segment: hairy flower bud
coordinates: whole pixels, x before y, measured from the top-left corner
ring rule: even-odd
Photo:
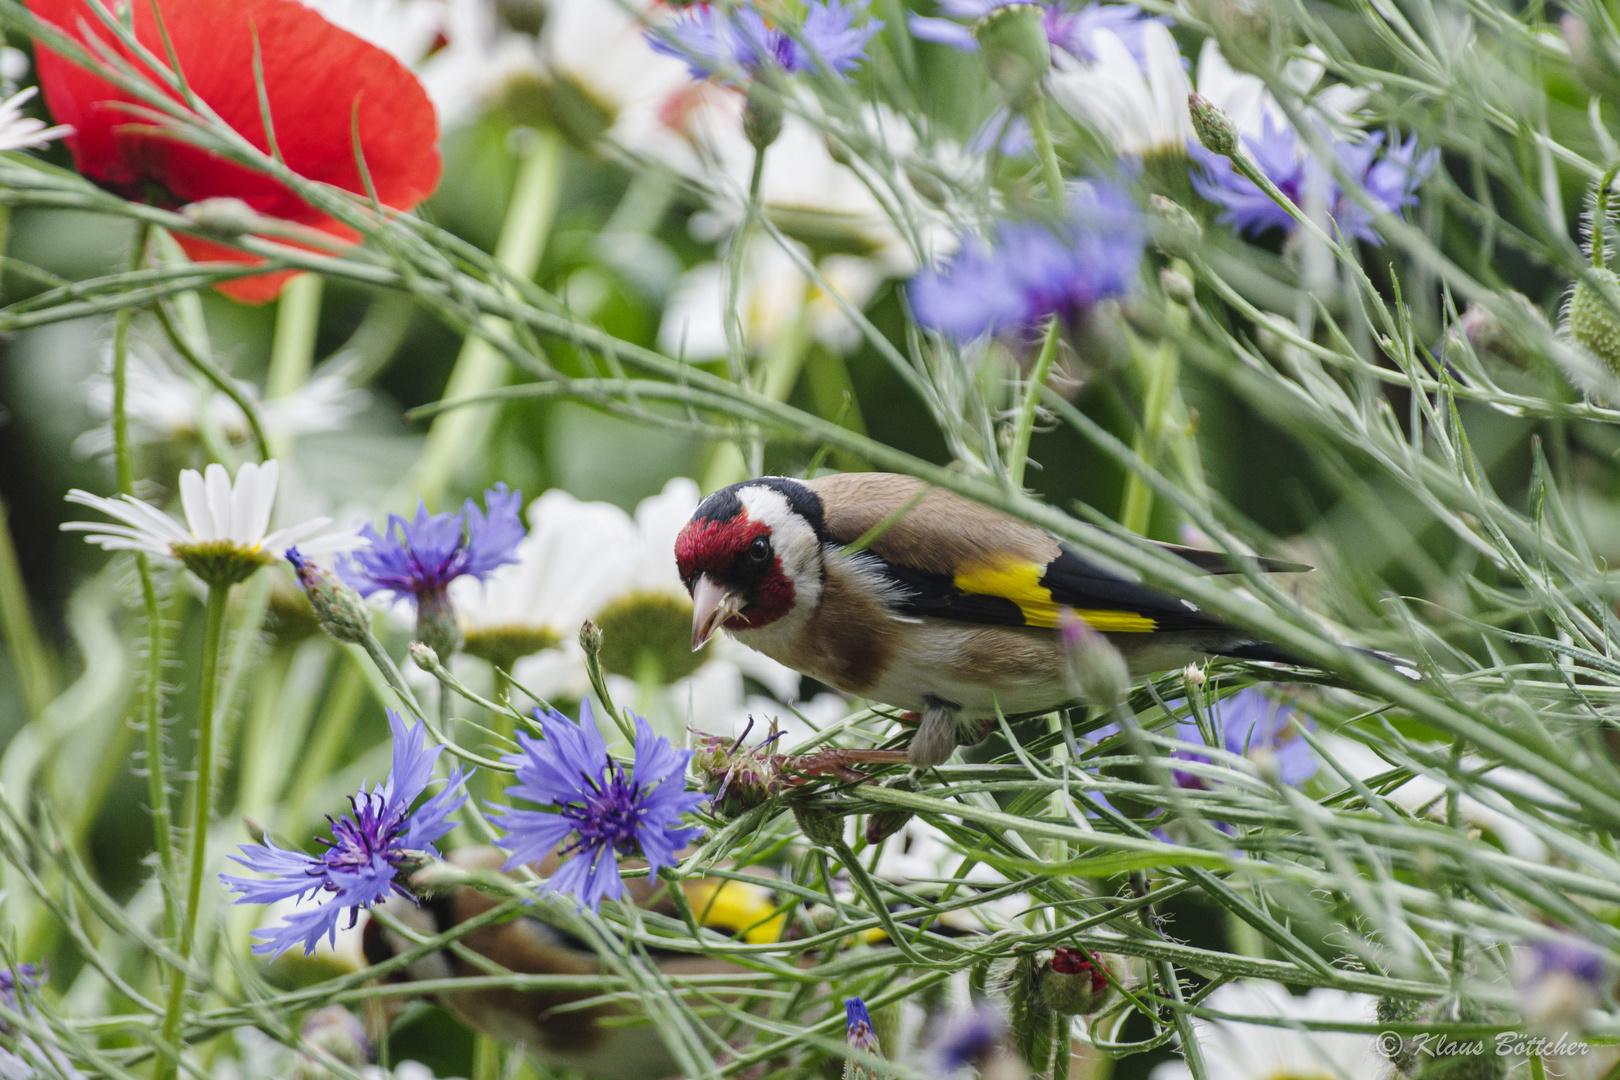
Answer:
[[[1034,99],[1051,65],[1051,48],[1043,23],[1043,8],[1032,3],[1014,3],[998,7],[978,21],[973,30],[990,75],[1005,102],[1012,108],[1024,108]]]
[[[1066,673],[1071,689],[1088,704],[1106,709],[1117,705],[1125,696],[1130,684],[1128,667],[1118,650],[1100,633],[1070,609],[1060,610],[1060,634],[1066,658]]]
[[[285,552],[286,558],[294,567],[298,582],[309,602],[320,628],[335,639],[348,643],[360,644],[366,641],[371,631],[372,615],[359,594],[334,574],[310,561],[293,546]]]
[[[1609,303],[1610,299],[1620,305],[1620,278],[1614,271],[1599,267],[1587,271],[1600,285],[1607,298],[1584,279],[1577,282],[1568,306],[1567,318],[1571,335],[1612,372],[1620,376],[1620,319]]]
[[[1037,986],[1042,1000],[1052,1011],[1061,1015],[1090,1015],[1103,1007],[1112,995],[1112,985],[1105,974],[1100,958],[1084,949],[1059,947],[1037,973]]]
[[[1238,151],[1238,138],[1236,126],[1227,114],[1197,93],[1189,93],[1188,105],[1193,127],[1202,145],[1210,152],[1228,157],[1234,156]]]

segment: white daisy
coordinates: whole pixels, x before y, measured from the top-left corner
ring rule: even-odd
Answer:
[[[279,477],[279,464],[273,459],[261,464],[243,464],[233,485],[225,467],[217,463],[209,465],[205,474],[190,469],[181,471],[179,481],[182,505],[187,519],[185,526],[152,505],[127,495],[109,499],[74,488],[66,500],[101,511],[119,522],[67,522],[60,529],[86,533],[86,541],[107,550],[133,550],[179,561],[210,585],[223,587],[245,579],[259,567],[277,562],[287,547],[297,545],[314,555],[353,548],[357,542],[353,533],[321,534],[331,521],[323,516],[268,533]]]
[[[769,239],[762,238],[751,246],[739,287],[738,301],[745,344],[753,355],[768,354],[796,328],[802,313],[807,316],[813,338],[834,351],[847,352],[859,342],[859,332],[832,294],[813,284],[788,252]],[[659,333],[659,347],[666,353],[700,361],[729,355],[725,326],[727,295],[722,267],[715,261],[692,266],[678,281],[666,305]],[[857,311],[863,309],[886,275],[874,260],[845,255],[828,255],[817,267],[834,294]]]
[[[127,369],[125,406],[131,439],[135,444],[152,444],[194,438],[208,426],[234,444],[246,442],[252,435],[244,413],[235,402],[198,377],[177,371],[163,356],[132,349]],[[267,437],[276,444],[310,434],[340,429],[348,418],[365,409],[371,398],[366,391],[354,388],[339,376],[327,375],[311,379],[290,395],[255,403]],[[114,448],[110,421],[113,397],[110,346],[101,369],[85,381],[90,411],[106,422],[81,434],[73,443],[74,453],[88,458],[110,455]],[[258,390],[247,382],[237,384],[251,401]]]
[[[62,125],[48,127],[45,122],[25,115],[22,108],[25,103],[38,93],[38,87],[29,87],[0,102],[0,152],[44,147],[54,140],[72,133],[74,129],[70,126]]]
[[[608,123],[607,138],[621,146],[637,151],[662,138],[667,125],[666,113],[693,83],[684,61],[652,50],[645,36],[648,17],[662,0],[549,0],[539,43],[541,63],[550,77],[567,83],[603,114]]]
[[[1141,27],[1141,64],[1113,31],[1096,30],[1089,43],[1096,60],[1088,63],[1057,49],[1048,83],[1053,100],[1067,112],[1102,135],[1118,153],[1141,156],[1164,151],[1182,151],[1193,134],[1186,101],[1191,89],[1176,42],[1162,23],[1146,22]]]
[[[1210,1075],[1225,1080],[1380,1080],[1388,1070],[1388,1062],[1378,1053],[1373,1036],[1221,1021],[1194,1020],[1194,1029]],[[1375,999],[1370,996],[1319,988],[1297,998],[1279,983],[1247,979],[1220,987],[1203,1002],[1208,1009],[1233,1015],[1347,1023],[1371,1021],[1375,1014]],[[1161,1063],[1152,1074],[1152,1080],[1182,1080],[1193,1075],[1182,1061]]]

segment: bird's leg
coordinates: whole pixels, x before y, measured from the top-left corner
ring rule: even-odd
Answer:
[[[956,715],[960,706],[933,695],[925,695],[922,718],[908,750],[907,759],[916,768],[930,768],[942,764],[949,759],[959,742]]]

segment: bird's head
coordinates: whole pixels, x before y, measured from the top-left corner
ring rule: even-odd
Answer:
[[[821,588],[822,503],[813,490],[800,481],[773,476],[735,484],[706,497],[676,539],[675,552],[679,573],[694,602],[692,648],[698,649],[722,626],[732,630],[757,630],[786,616],[802,605],[814,606]]]

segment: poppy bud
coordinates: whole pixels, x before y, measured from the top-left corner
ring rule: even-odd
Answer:
[[[1112,985],[1104,973],[1100,959],[1094,954],[1079,948],[1058,948],[1037,974],[1038,989],[1043,1001],[1052,1011],[1061,1015],[1089,1015],[1100,1009],[1112,997]]]
[[[1610,371],[1620,375],[1620,319],[1604,297],[1584,279],[1576,284],[1568,306],[1568,323],[1571,334],[1579,344],[1604,363]],[[1610,297],[1620,304],[1620,276],[1608,268],[1596,267],[1588,271]]]
[[[1236,126],[1227,114],[1197,93],[1190,93],[1187,98],[1192,124],[1201,144],[1210,152],[1228,157],[1234,156],[1238,151],[1238,139]]]
[[[1051,48],[1043,23],[1044,12],[1040,6],[1029,3],[1015,3],[995,8],[975,25],[973,31],[989,73],[1007,104],[1013,108],[1023,108],[1032,101],[1051,66]]]
[[[358,593],[334,574],[305,558],[294,546],[285,551],[286,558],[294,567],[299,584],[308,599],[320,628],[335,639],[346,643],[363,644],[371,634],[372,614]]]

